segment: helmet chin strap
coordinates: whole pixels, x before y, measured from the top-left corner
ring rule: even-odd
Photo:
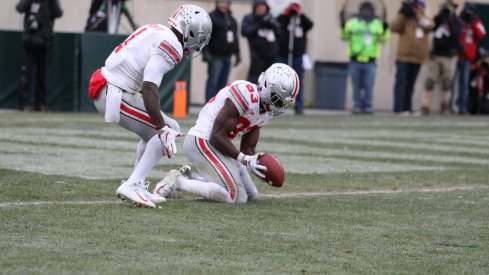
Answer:
[[[271,111],[269,108],[268,104],[264,102],[264,101],[260,99],[260,105],[259,110],[260,114],[272,112]]]

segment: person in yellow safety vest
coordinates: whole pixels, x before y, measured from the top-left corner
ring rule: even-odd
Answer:
[[[373,100],[373,89],[376,72],[376,60],[380,54],[380,45],[389,40],[390,36],[390,31],[387,23],[375,17],[375,7],[370,1],[364,1],[359,8],[359,14],[345,22],[342,22],[341,35],[341,39],[348,42],[347,53],[350,58],[349,73],[351,76],[353,91],[353,108],[352,113],[356,114],[361,113],[372,114],[374,110],[372,102]]]

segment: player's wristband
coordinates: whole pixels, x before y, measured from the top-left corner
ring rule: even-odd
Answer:
[[[163,129],[168,126],[165,124],[163,126],[159,127],[155,126],[155,129],[158,134],[159,134],[163,133]]]
[[[237,155],[237,160],[242,163],[244,164],[243,162],[245,157],[247,156],[241,152],[240,152],[238,156]]]

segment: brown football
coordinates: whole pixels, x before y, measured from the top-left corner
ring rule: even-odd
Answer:
[[[271,185],[275,187],[280,187],[284,184],[285,174],[284,168],[280,161],[273,155],[268,153],[264,153],[258,160],[258,164],[262,165],[266,167],[268,171],[264,172],[265,176],[265,181]]]

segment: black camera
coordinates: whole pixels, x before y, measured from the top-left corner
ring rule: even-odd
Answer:
[[[35,15],[30,15],[28,21],[27,28],[28,32],[33,33],[39,31],[40,27],[41,29],[41,24],[40,22]]]

